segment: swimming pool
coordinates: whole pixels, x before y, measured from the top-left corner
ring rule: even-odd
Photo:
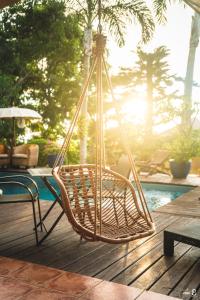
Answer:
[[[142,182],[142,185],[143,189],[147,202],[148,206],[151,211],[172,201],[183,194],[188,192],[194,188],[193,186],[181,185],[164,184],[156,183],[150,183]],[[54,197],[46,187],[43,181],[40,177],[34,177],[34,180],[37,182],[40,193],[40,197],[42,200],[46,200],[53,201]],[[59,189],[54,179],[55,178],[48,178],[51,183],[56,190],[60,190]],[[13,194],[21,192],[18,190],[9,190],[9,194]],[[13,175],[14,175],[14,173],[10,174],[3,172],[5,173],[0,173],[0,176]]]
[[[193,186],[183,185],[166,184],[154,183],[142,183],[143,190],[146,198],[147,204],[149,208],[151,211],[170,202],[174,200],[178,197],[190,191],[195,188]]]

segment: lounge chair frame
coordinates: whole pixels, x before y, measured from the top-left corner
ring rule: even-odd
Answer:
[[[41,231],[43,231],[43,227],[41,215],[41,212],[39,196],[39,191],[37,185],[35,181],[29,177],[24,175],[12,175],[8,176],[1,176],[0,179],[0,187],[3,191],[9,189],[19,188],[22,192],[19,194],[12,195],[10,194],[4,194],[0,195],[0,205],[7,204],[27,203],[31,203],[32,205],[33,218],[34,226],[34,230],[35,234],[36,244],[39,245],[38,231],[38,227],[40,227]],[[39,223],[37,224],[36,210],[35,203],[36,202],[37,202],[39,218]]]

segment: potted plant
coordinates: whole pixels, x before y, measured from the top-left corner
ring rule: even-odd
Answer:
[[[169,163],[171,172],[174,178],[186,178],[190,171],[191,165],[191,158],[197,155],[199,151],[199,138],[195,131],[179,131],[174,137],[170,144],[171,156],[172,158]]]
[[[60,150],[60,147],[54,142],[49,142],[45,147],[44,151],[46,155],[47,159],[47,162],[49,167],[53,167],[56,160],[58,154]]]

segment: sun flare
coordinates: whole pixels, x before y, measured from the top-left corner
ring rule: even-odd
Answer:
[[[136,91],[129,91],[125,88],[119,87],[115,90],[116,99],[121,103],[120,106],[120,117],[123,122],[137,125],[141,124],[144,125],[145,121],[146,109],[145,88],[144,86],[140,86],[140,88]],[[118,123],[114,117],[116,114],[116,112],[114,108],[114,103],[113,105],[113,109],[111,109],[107,112],[106,123],[106,128],[117,127]]]
[[[129,122],[137,124],[144,123],[146,111],[146,104],[145,100],[139,99],[129,99],[131,100],[127,100],[122,109],[122,114],[124,114],[124,120]]]

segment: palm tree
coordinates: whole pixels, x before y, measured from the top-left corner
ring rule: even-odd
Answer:
[[[142,38],[143,42],[147,42],[151,38],[154,28],[154,24],[151,13],[146,5],[144,0],[136,0],[132,1],[116,0],[110,1],[102,0],[101,6],[101,15],[102,23],[109,32],[114,35],[119,45],[123,45],[125,43],[124,38],[124,34],[127,22],[132,22],[135,18],[141,26]],[[90,62],[92,51],[92,37],[93,29],[98,20],[99,13],[98,0],[71,0],[66,3],[67,7],[69,8],[69,12],[75,12],[79,16],[79,20],[84,30],[84,54],[83,69],[84,79],[86,79],[89,71],[90,66]],[[80,145],[80,159],[81,163],[85,163],[87,156],[87,98],[82,109],[82,113],[81,120],[82,118],[81,127],[82,133]]]
[[[187,126],[190,127],[191,125],[192,100],[192,98],[193,77],[195,60],[196,50],[198,46],[199,42],[200,32],[200,6],[199,1],[189,0],[182,0],[186,3],[192,8],[196,11],[192,17],[191,32],[189,46],[189,50],[187,62],[187,66],[185,79],[184,84],[184,101],[185,107],[182,119],[182,122],[183,126]],[[170,0],[154,0],[154,4],[156,15],[160,20],[165,19],[165,12],[167,8],[167,2],[170,3]]]
[[[192,97],[193,77],[195,60],[196,52],[197,46],[198,48],[200,33],[200,15],[196,12],[195,12],[193,17],[192,18],[191,32],[189,45],[189,49],[187,65],[185,80],[184,87],[184,101],[185,107],[184,114],[182,120],[184,126],[191,126]]]

